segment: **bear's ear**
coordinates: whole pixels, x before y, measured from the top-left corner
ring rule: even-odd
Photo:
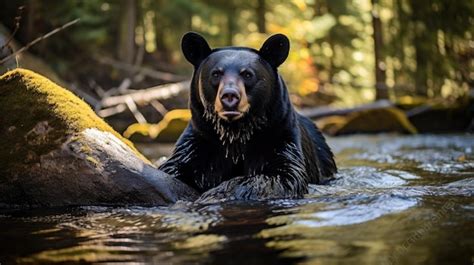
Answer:
[[[289,39],[285,35],[281,34],[275,34],[267,39],[262,46],[259,51],[260,56],[268,62],[272,67],[276,68],[284,62],[288,56],[290,47]]]
[[[189,32],[184,35],[182,39],[181,44],[182,51],[186,59],[197,68],[204,59],[211,53],[211,49],[205,39],[200,35],[194,32]]]

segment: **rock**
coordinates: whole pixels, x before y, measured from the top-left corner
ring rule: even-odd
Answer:
[[[187,109],[176,109],[168,112],[160,122],[156,124],[142,124],[136,123],[129,126],[124,132],[124,136],[130,139],[143,141],[150,140],[155,140],[159,142],[175,142],[179,137],[186,127],[191,119],[191,112]]]
[[[409,116],[410,122],[417,128],[420,133],[443,133],[466,132],[473,131],[469,124],[474,124],[474,101],[470,106],[450,107],[433,107]]]
[[[474,94],[456,98],[458,99],[449,98],[443,99],[435,98],[431,99],[407,96],[399,98],[396,103],[397,107],[406,111],[406,115],[411,123],[415,126],[420,133],[441,133],[472,132],[471,124],[474,125]]]
[[[390,132],[413,133],[417,133],[417,130],[410,122],[403,111],[394,107],[383,107],[385,108],[380,108],[364,110],[351,113],[346,116],[338,116],[340,115],[331,116],[320,119],[316,122],[323,132],[332,135],[337,135],[357,133],[369,133]]]
[[[157,169],[135,149],[132,143],[125,139],[97,116],[89,106],[70,92],[38,74],[25,69],[17,69],[0,76],[0,205],[5,206],[49,206],[86,205],[164,205],[180,200],[194,200],[198,195],[193,189]]]

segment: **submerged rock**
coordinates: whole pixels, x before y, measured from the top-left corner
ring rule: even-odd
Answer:
[[[0,204],[7,206],[54,206],[77,205],[121,205],[128,204],[151,205],[162,205],[181,200],[194,199],[197,195],[193,189],[157,169],[135,149],[132,143],[122,137],[94,113],[89,106],[70,92],[38,74],[22,69],[17,69],[0,76]]]

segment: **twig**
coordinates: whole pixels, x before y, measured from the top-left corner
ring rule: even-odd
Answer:
[[[145,53],[145,51],[144,44],[141,45],[139,45],[138,50],[138,51],[135,58],[133,66],[134,65],[138,67],[141,67],[142,65]]]
[[[145,118],[140,112],[137,107],[134,101],[131,96],[127,96],[125,102],[125,103],[134,116],[138,123],[142,124],[147,123],[146,119]]]
[[[422,105],[411,109],[407,111],[406,112],[407,117],[409,117],[409,118],[427,111],[431,110],[433,107],[434,106],[427,104],[429,105]]]
[[[124,70],[128,72],[136,74],[137,72],[156,79],[171,82],[182,81],[186,79],[186,77],[165,72],[159,71],[145,67],[134,65],[108,58],[104,57],[100,57],[96,59],[103,64],[109,65],[117,69]]]
[[[94,109],[96,109],[96,106],[100,105],[100,101],[91,95],[78,88],[76,84],[72,83],[74,84],[70,84],[69,89],[92,106],[93,106]]]
[[[93,79],[89,78],[88,81],[89,87],[91,87],[96,93],[99,97],[100,98],[102,98],[105,93],[104,89]]]
[[[6,42],[0,47],[0,51],[7,47],[8,47],[9,43],[13,40],[13,38],[19,29],[20,25],[20,21],[22,17],[22,13],[24,9],[25,6],[19,6],[17,10],[17,15],[15,18],[15,27],[13,31],[10,35]]]
[[[62,26],[57,28],[42,36],[41,36],[29,43],[25,46],[6,57],[0,60],[0,65],[7,61],[12,57],[13,57],[22,52],[26,50],[35,44],[51,36],[68,27],[78,22],[80,20],[79,18],[65,24]]]
[[[102,95],[100,95],[101,99],[101,101],[99,104],[95,105],[95,111],[98,111],[102,109],[102,100],[108,98],[115,96],[118,94],[127,94],[132,83],[133,82],[129,79],[131,78],[125,78],[118,87],[110,89],[102,93]]]
[[[132,81],[129,79],[131,78],[125,78],[121,83],[117,89],[120,94],[126,94],[129,89],[130,85],[131,87]]]
[[[150,103],[154,109],[158,111],[161,115],[163,118],[168,111],[161,102],[160,102],[156,99],[154,99],[150,101]]]
[[[123,112],[127,109],[127,105],[125,104],[120,104],[113,107],[100,110],[99,112],[98,110],[98,115],[103,118],[104,118],[118,114]]]

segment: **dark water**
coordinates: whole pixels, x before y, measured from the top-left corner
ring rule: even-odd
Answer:
[[[379,136],[354,136],[331,139],[330,144],[336,153],[340,172],[337,180],[328,186],[312,186],[310,195],[300,200],[283,200],[256,203],[242,202],[198,206],[180,202],[172,207],[143,208],[137,207],[115,208],[90,207],[14,212],[0,212],[0,263],[107,263],[122,262],[168,264],[474,264],[474,137],[466,135],[414,136],[383,135]],[[157,148],[148,148],[143,151],[156,154]],[[168,152],[167,148],[160,147],[159,152]]]

